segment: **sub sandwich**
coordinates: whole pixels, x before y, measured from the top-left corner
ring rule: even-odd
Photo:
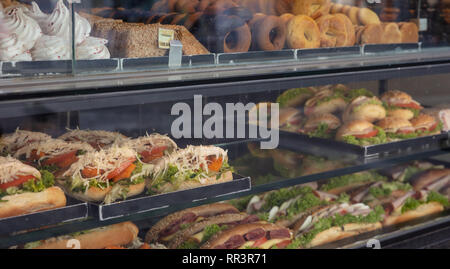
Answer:
[[[78,160],[79,156],[86,154],[86,153],[94,151],[94,148],[88,144],[83,142],[76,142],[70,143],[57,139],[50,139],[44,141],[34,142],[16,151],[14,157],[25,161],[40,169],[46,170],[52,172],[58,177],[69,167]]]
[[[84,130],[76,129],[74,130],[68,130],[68,132],[60,136],[59,139],[69,142],[75,142],[79,141],[88,143],[97,150],[104,149],[108,148],[114,144],[120,144],[123,140],[127,140],[125,136],[117,132],[104,131],[98,130]]]
[[[307,117],[313,114],[328,113],[338,113],[344,111],[347,105],[346,97],[340,91],[326,90],[322,90],[314,95],[314,97],[310,98],[305,104],[304,113]]]
[[[171,139],[168,136],[155,133],[134,139],[131,139],[124,142],[123,145],[132,149],[136,151],[139,155],[140,160],[144,163],[154,163],[158,160],[164,156],[168,155],[177,149],[176,143]]]
[[[365,96],[361,96],[356,98],[349,104],[344,112],[343,117],[343,121],[347,122],[355,120],[364,120],[370,122],[374,122],[386,118],[386,111],[384,107],[382,102],[376,97],[372,97],[370,98]]]
[[[257,222],[255,223],[251,223],[239,225],[227,230],[225,230],[215,235],[200,248],[204,249],[261,249],[284,248],[292,242],[292,232],[288,229],[274,224],[261,222]]]
[[[236,220],[241,218],[240,216],[233,218],[233,216],[239,215],[239,211],[232,205],[224,203],[214,203],[216,204],[205,205],[187,209],[173,213],[163,218],[150,229],[146,235],[145,242],[150,243],[156,243],[169,244],[174,238],[178,236],[180,241],[182,241],[180,238],[184,239],[184,233],[187,229],[208,218],[212,218],[218,216],[232,215],[231,219]],[[182,242],[176,241],[176,245],[181,244]],[[220,223],[218,222],[214,224]]]
[[[36,168],[25,164],[11,157],[0,157],[0,218],[15,216],[62,207],[66,206],[66,198],[63,191],[58,187],[54,186],[54,177],[50,172],[46,171],[39,172]]]
[[[337,130],[341,125],[340,119],[334,115],[330,113],[324,113],[320,114],[314,114],[309,117],[303,127],[301,131],[302,132],[309,135],[309,136],[329,139],[334,138],[336,134]]]
[[[215,146],[188,146],[187,148],[178,150],[169,155],[162,158],[155,164],[154,170],[147,184],[148,189],[150,194],[163,193],[209,185],[227,182],[233,180],[233,169],[228,163],[227,151]]]
[[[329,179],[319,187],[320,190],[334,195],[338,195],[342,193],[348,192],[360,187],[367,185],[373,182],[377,182],[381,181],[382,182],[387,180],[387,178],[374,171],[364,171],[355,173],[342,176],[336,177]]]
[[[410,120],[416,116],[418,116],[420,112],[423,108],[420,103],[414,100],[411,96],[404,92],[396,90],[392,90],[385,93],[381,96],[381,99],[385,104],[387,111],[387,115],[390,116],[400,117],[407,120]]]
[[[140,162],[135,151],[129,148],[114,146],[106,150],[90,152],[80,156],[77,162],[73,163],[62,175],[57,181],[70,195],[82,200],[98,202],[102,201],[108,204],[120,198],[124,199],[142,193],[145,187],[145,181],[148,174],[152,167],[144,164]]]
[[[387,141],[386,134],[382,128],[378,127],[367,121],[363,120],[354,120],[348,122],[341,126],[336,135],[336,140],[341,141],[351,144],[363,146],[386,143]]]
[[[43,133],[38,132],[34,132],[22,130],[17,129],[14,133],[3,135],[0,138],[0,156],[15,155],[16,151],[29,144],[29,143],[49,140],[52,138],[48,135]]]
[[[130,222],[121,223],[89,230],[52,238],[44,240],[28,243],[22,248],[29,249],[72,249],[76,248],[85,249],[108,249],[131,248],[140,248],[143,244],[139,244],[137,235],[139,231],[136,225]]]
[[[315,89],[313,88],[293,88],[295,89],[290,89],[284,92],[277,98],[276,102],[280,104],[280,108],[290,107],[297,108],[303,106],[306,101],[312,97],[315,93]]]

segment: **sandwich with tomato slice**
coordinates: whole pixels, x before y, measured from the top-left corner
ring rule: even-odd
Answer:
[[[309,136],[329,139],[334,138],[336,134],[337,130],[341,125],[340,119],[334,115],[330,113],[324,113],[320,114],[314,114],[309,117],[303,127],[301,131],[302,132],[309,135]]]
[[[123,145],[132,149],[136,151],[139,155],[140,160],[144,163],[148,164],[157,162],[161,158],[168,155],[177,149],[176,143],[171,139],[168,136],[155,133],[134,139],[131,139],[124,142]]]
[[[259,222],[254,223],[250,223],[238,225],[230,229],[225,230],[214,235],[208,241],[202,245],[201,249],[261,249],[284,248],[292,242],[292,233],[289,229],[271,223]]]
[[[78,157],[78,161],[72,164],[58,179],[58,183],[72,196],[81,200],[97,202],[102,201],[107,204],[121,198],[124,199],[142,193],[145,187],[145,182],[147,170],[137,157],[137,153],[132,149],[118,146],[114,146],[109,149],[91,152],[85,154]]]
[[[381,100],[384,102],[387,112],[387,116],[396,117],[400,117],[406,120],[410,120],[416,116],[418,116],[420,112],[423,108],[420,103],[416,101],[408,94],[404,92],[397,90],[388,91],[381,96]]]
[[[415,133],[419,136],[424,136],[438,134],[442,131],[443,124],[434,117],[428,114],[425,114],[421,113],[420,115],[415,118],[414,117],[411,121],[412,126],[415,128]]]
[[[0,138],[0,156],[15,155],[16,151],[29,144],[29,143],[49,140],[52,138],[48,135],[43,133],[38,132],[34,132],[22,130],[17,129],[14,133],[3,135]]]
[[[178,150],[169,155],[162,158],[156,163],[152,174],[146,184],[150,194],[156,194],[188,189],[209,185],[227,182],[233,180],[233,169],[228,163],[227,151],[215,146],[187,146],[186,148]]]
[[[121,141],[127,140],[125,136],[117,132],[104,131],[100,130],[83,130],[77,129],[73,130],[67,130],[69,131],[58,138],[67,142],[85,142],[89,144],[97,150],[110,148],[114,144],[119,144],[123,142]]]
[[[52,172],[57,178],[78,159],[78,157],[88,152],[94,151],[94,148],[88,144],[83,142],[76,142],[70,143],[57,139],[50,139],[44,141],[34,142],[20,149],[15,153],[14,157],[27,162],[38,168]]]
[[[120,223],[111,225],[74,233],[69,235],[65,235],[25,244],[22,248],[27,249],[103,249],[141,248],[143,243],[139,243],[138,233],[139,231],[137,226],[131,222]]]
[[[184,237],[187,229],[206,219],[218,217],[217,222],[210,224],[219,224],[221,219],[229,220],[229,222],[245,219],[238,216],[240,211],[230,204],[222,203],[216,203],[214,204],[204,205],[179,211],[166,216],[156,223],[147,233],[145,237],[145,242],[150,243],[161,243],[167,245],[173,241],[178,236]],[[229,218],[225,217],[228,215],[232,216]]]
[[[356,202],[360,201],[365,203],[372,207],[382,206],[385,212],[385,216],[382,224],[386,226],[394,225],[441,212],[444,208],[449,206],[448,198],[434,191],[424,189],[417,192],[409,183],[395,182],[376,182],[365,188],[363,188],[352,194],[352,200]]]
[[[370,122],[374,122],[386,118],[386,111],[384,107],[382,102],[376,97],[371,97],[361,96],[352,100],[352,101],[347,107],[343,115],[343,121],[347,122],[355,120],[364,120]]]
[[[410,121],[402,118],[392,117],[388,117],[380,121],[376,125],[383,129],[386,134],[388,141],[395,141],[403,139],[407,139],[416,138],[417,136],[416,130],[413,126]]]
[[[386,143],[387,141],[386,134],[382,128],[378,127],[367,121],[363,120],[354,120],[348,122],[341,126],[336,135],[336,139],[347,143],[361,146],[365,146],[369,145]]]
[[[66,206],[66,198],[63,191],[58,187],[54,186],[54,177],[49,171],[39,171],[35,168],[25,164],[11,157],[0,157],[0,218],[15,216],[25,214],[62,207]]]
[[[304,115],[309,116],[314,114],[331,113],[339,113],[345,110],[347,103],[346,99],[344,95],[341,91],[335,91],[326,89],[318,92],[311,98],[306,101],[304,111]]]

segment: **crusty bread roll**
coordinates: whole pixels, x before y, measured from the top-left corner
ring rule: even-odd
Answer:
[[[344,21],[345,25],[345,30],[347,34],[347,38],[345,42],[342,44],[341,44],[338,42],[337,46],[352,46],[355,44],[356,40],[356,36],[355,29],[349,17],[343,14],[335,14],[336,17],[341,19]]]
[[[134,240],[137,238],[138,232],[137,226],[130,222],[125,222],[91,230],[82,234],[71,237],[72,236],[65,236],[49,239],[42,242],[36,249],[70,249],[70,246],[68,246],[69,240],[74,239],[79,241],[81,249],[103,249],[112,246],[117,246],[130,244]]]
[[[321,47],[334,47],[341,46],[347,43],[348,35],[346,28],[345,21],[340,17],[333,15],[330,14],[319,17],[316,21],[321,33]]]
[[[383,27],[379,24],[367,24],[363,32],[361,34],[361,44],[378,44],[382,43],[382,37],[384,32]]]
[[[364,120],[370,122],[374,122],[386,118],[386,111],[381,102],[377,97],[370,98],[365,96],[361,96],[356,98],[349,104],[344,112],[343,117],[343,121],[346,122],[356,120]],[[372,104],[371,101],[375,101]]]
[[[337,3],[332,3],[331,10],[330,8],[330,13],[333,14],[340,13],[343,7],[343,4]]]
[[[411,22],[403,22],[398,24],[400,29],[401,35],[401,42],[404,43],[415,43],[419,42],[419,30],[416,24]]]
[[[396,23],[386,23],[388,24],[383,24],[383,29],[382,42],[388,44],[397,44],[402,42],[402,35],[398,26]]]
[[[390,117],[402,118],[406,120],[412,120],[410,119],[414,118],[414,112],[408,109],[391,109],[387,111],[387,116]]]
[[[63,191],[58,187],[54,186],[46,189],[44,191],[35,193],[27,192],[20,194],[4,196],[2,200],[8,202],[0,202],[0,218],[4,218],[14,216],[47,210],[48,210],[66,206],[66,198]]]
[[[414,210],[411,210],[406,212],[402,214],[394,214],[389,216],[384,219],[383,225],[386,226],[394,225],[412,220],[441,212],[445,209],[444,208],[440,203],[435,202],[431,202],[429,203],[423,204]]]
[[[351,7],[349,11],[348,12],[348,16],[353,24],[353,25],[357,25],[359,24],[358,15],[360,9],[357,7]]]
[[[392,131],[396,132],[398,129],[403,128],[412,127],[412,126],[411,122],[403,118],[389,117],[387,117],[377,122],[377,125],[382,128],[386,131],[388,132]]]
[[[341,140],[345,136],[351,135],[353,133],[365,133],[365,131],[370,130],[374,128],[373,124],[367,121],[363,120],[355,120],[347,122],[338,130],[336,137],[337,140]]]

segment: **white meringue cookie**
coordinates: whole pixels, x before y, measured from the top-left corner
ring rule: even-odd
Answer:
[[[34,61],[53,60],[71,60],[71,48],[69,42],[61,37],[55,36],[50,36],[44,35],[39,39],[38,39],[34,47],[31,51],[32,56]]]
[[[0,34],[0,61],[31,61],[32,59],[30,52],[25,49],[25,44],[20,40],[18,38],[16,34]]]
[[[42,29],[44,25],[45,26],[47,19],[49,15],[43,12],[42,12],[37,3],[33,1],[31,4],[31,7],[24,7],[24,14],[34,19],[40,26]]]
[[[85,59],[89,60],[92,59],[109,59],[110,57],[110,53],[106,45],[108,42],[108,40],[100,38],[92,37],[88,37],[83,43],[79,44],[76,48],[76,59],[84,60]]]
[[[39,39],[42,35],[42,31],[38,23],[33,19],[24,14],[23,9],[18,6],[14,6],[8,8],[4,10],[5,15],[2,21],[2,27],[4,31],[10,34],[14,33],[18,36],[16,37],[25,44],[25,49],[30,50],[35,44],[37,39]]]
[[[44,33],[48,35],[64,37],[67,40],[71,40],[72,28],[72,18],[71,13],[65,5],[62,0],[59,0],[53,12],[49,15],[43,28]],[[82,43],[89,35],[91,31],[91,26],[88,20],[75,13],[75,43],[78,44]]]

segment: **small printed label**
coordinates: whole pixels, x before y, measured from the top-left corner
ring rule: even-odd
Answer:
[[[428,22],[426,18],[420,18],[419,23],[419,31],[427,31],[428,27]]]
[[[174,30],[169,29],[159,28],[158,35],[158,45],[160,49],[169,49],[170,47],[170,41],[174,39]]]

